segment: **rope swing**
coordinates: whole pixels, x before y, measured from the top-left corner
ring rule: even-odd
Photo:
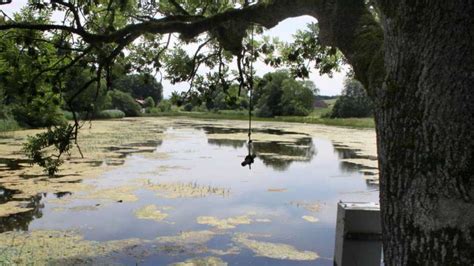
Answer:
[[[243,76],[241,76],[241,86],[247,86],[249,93],[249,98],[248,119],[249,123],[248,124],[248,144],[247,142],[248,153],[244,160],[241,164],[244,168],[247,164],[249,167],[251,170],[251,164],[253,164],[256,157],[256,155],[253,151],[253,142],[251,137],[252,133],[252,110],[253,106],[252,102],[253,80],[253,64],[254,48],[253,44],[254,40],[254,28],[252,24],[251,33],[251,56],[249,64],[250,74],[246,85]],[[240,62],[237,63],[240,65]]]

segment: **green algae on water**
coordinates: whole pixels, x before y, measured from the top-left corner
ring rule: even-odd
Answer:
[[[234,242],[243,246],[253,251],[256,256],[272,258],[274,259],[291,260],[305,261],[310,260],[315,260],[320,257],[317,253],[310,251],[299,251],[294,247],[287,244],[275,243],[260,241],[249,239],[250,235],[242,233],[236,233],[233,238]]]
[[[234,228],[238,225],[246,224],[250,224],[252,223],[252,219],[247,215],[241,215],[243,216],[228,217],[230,218],[221,219],[211,216],[199,216],[197,219],[197,223],[202,224],[206,224],[214,227],[218,229],[230,229]]]
[[[164,213],[159,210],[156,205],[148,205],[144,207],[139,209],[135,212],[135,216],[140,219],[145,219],[157,221],[161,221],[165,219],[169,215],[166,213]]]
[[[220,258],[216,257],[205,257],[201,258],[196,258],[185,260],[187,261],[171,264],[171,266],[225,266],[229,265]]]

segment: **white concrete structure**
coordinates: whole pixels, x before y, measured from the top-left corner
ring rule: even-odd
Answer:
[[[338,202],[336,233],[334,265],[341,266],[364,266],[381,265],[382,250],[381,235],[381,230],[380,207],[378,203],[356,202]]]

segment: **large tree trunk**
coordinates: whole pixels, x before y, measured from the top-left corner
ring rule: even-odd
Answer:
[[[383,227],[384,257],[386,265],[474,265],[474,32],[474,1],[464,0],[443,1],[439,0],[413,0],[397,1],[378,1],[383,15],[385,78],[382,85],[375,89],[376,115],[376,124],[381,182],[380,193]]]

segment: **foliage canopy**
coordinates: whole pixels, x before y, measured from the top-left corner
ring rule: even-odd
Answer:
[[[17,115],[22,117],[43,113],[52,114],[45,120],[28,118],[24,120],[40,121],[30,126],[51,126],[63,123],[57,120],[61,116],[60,107],[73,113],[75,133],[80,126],[79,119],[93,117],[105,108],[117,108],[132,116],[139,115],[139,106],[118,91],[129,92],[133,97],[143,99],[151,95],[155,103],[162,101],[162,86],[151,75],[156,72],[173,83],[185,81],[190,83],[190,91],[180,96],[193,106],[204,106],[209,109],[233,107],[245,108],[248,104],[245,93],[254,82],[250,66],[259,59],[274,67],[289,67],[292,76],[303,78],[308,77],[311,65],[328,74],[337,69],[342,60],[341,54],[337,49],[322,45],[317,37],[319,30],[318,24],[310,24],[306,30],[297,31],[295,43],[287,44],[275,39],[254,37],[263,33],[263,28],[272,26],[288,16],[302,14],[299,7],[281,12],[281,7],[287,4],[281,1],[149,1],[71,1],[53,0],[49,1],[32,1],[18,14],[11,17],[5,14],[0,15],[0,32],[7,42],[2,41],[2,61],[18,57],[25,62],[7,63],[14,68],[3,72],[11,79],[4,81],[4,88],[17,88],[19,92],[24,91],[28,97],[15,97],[21,111],[27,110],[26,115],[17,110]],[[299,104],[303,101],[301,86],[289,81],[284,84],[282,92],[285,107],[274,114],[305,114],[307,104]],[[275,16],[270,19],[254,15],[272,11]],[[65,19],[49,20],[54,11]],[[195,43],[196,51],[189,54],[185,48]],[[286,100],[291,96],[301,97],[299,101]],[[231,69],[230,65],[235,63],[237,71]],[[262,99],[262,109],[268,108]],[[106,91],[110,88],[117,89],[111,93]],[[253,18],[249,21],[245,14],[249,14]],[[41,107],[52,110],[37,110]],[[299,91],[292,92],[293,87]],[[232,86],[236,82],[238,87]]]

